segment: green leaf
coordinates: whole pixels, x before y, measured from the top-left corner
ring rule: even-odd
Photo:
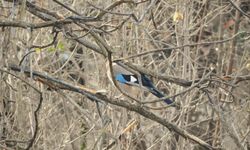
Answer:
[[[49,47],[48,50],[50,52],[52,52],[56,50],[57,49],[53,47]]]
[[[42,49],[40,48],[35,48],[35,52],[38,53],[40,53]]]
[[[57,48],[62,51],[64,51],[64,44],[63,43],[59,41],[57,45]]]

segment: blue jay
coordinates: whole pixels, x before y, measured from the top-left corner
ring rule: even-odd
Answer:
[[[113,71],[116,82],[117,81],[122,84],[125,84],[130,86],[134,86],[141,87],[144,89],[145,89],[154,95],[159,98],[165,97],[165,95],[160,92],[153,84],[151,80],[144,74],[140,73],[140,77],[137,76],[139,75],[136,75],[130,72],[121,66],[115,63],[112,64],[113,68]],[[164,102],[168,104],[172,104],[173,102],[172,100],[168,99],[164,99]],[[108,74],[109,78],[111,77],[109,73]]]

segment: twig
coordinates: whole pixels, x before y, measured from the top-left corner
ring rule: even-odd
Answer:
[[[52,0],[63,7],[77,15],[81,16],[81,14],[69,7],[57,0]]]
[[[137,23],[138,19],[137,18],[133,13],[127,14],[113,12],[109,11],[116,7],[124,3],[134,3],[135,5],[135,2],[130,0],[119,0],[121,1],[117,1],[112,4],[106,8],[104,9],[100,9],[102,8],[97,7],[92,4],[88,2],[88,4],[97,9],[101,10],[101,11],[97,16],[96,18],[99,19],[101,18],[107,13],[118,15],[127,16],[131,16]]]
[[[171,131],[173,131],[185,138],[189,139],[208,149],[215,149],[210,145],[206,143],[206,142],[182,129],[163,118],[157,116],[153,113],[148,111],[139,105],[137,104],[133,104],[129,103],[126,101],[116,99],[108,98],[104,95],[102,95],[87,91],[78,87],[74,86],[62,81],[43,74],[35,71],[31,72],[25,68],[24,72],[28,75],[33,74],[31,75],[35,77],[35,76],[43,78],[60,85],[62,87],[67,87],[64,89],[69,90],[75,92],[80,93],[86,96],[92,101],[103,101],[113,105],[119,106],[138,113],[139,114],[149,119],[157,122],[169,129]],[[14,66],[10,66],[11,70],[20,72],[22,70],[18,67]]]
[[[231,45],[230,49],[231,49],[229,61],[227,71],[227,75],[232,74],[233,66],[235,61],[234,58],[235,60],[235,55],[237,47],[236,48],[237,43],[237,39],[233,39],[231,43]],[[236,11],[235,17],[235,21],[233,33],[235,34],[238,33],[239,29],[240,21],[240,12],[238,11]],[[240,4],[240,0],[238,0],[238,4]]]
[[[244,32],[240,32],[236,34],[230,38],[222,40],[217,41],[205,42],[200,43],[188,44],[180,46],[175,47],[163,48],[146,51],[135,55],[132,55],[127,57],[116,59],[114,59],[114,61],[118,61],[130,59],[137,57],[140,57],[148,54],[155,53],[163,51],[171,50],[180,49],[186,47],[191,47],[201,45],[206,45],[219,44],[231,41],[231,40],[235,39],[235,38],[243,33],[247,33],[243,31]]]
[[[54,45],[57,39],[58,35],[59,32],[55,32],[55,34],[52,41],[49,43],[45,45],[32,45],[31,49],[32,48],[37,48],[42,49],[53,45],[53,43]]]
[[[31,148],[33,145],[37,135],[39,128],[38,129],[39,124],[38,119],[38,113],[41,107],[43,100],[42,92],[32,85],[25,80],[20,77],[19,77],[16,75],[6,70],[0,68],[0,71],[3,72],[4,72],[13,76],[20,80],[35,90],[39,95],[39,100],[38,105],[33,113],[35,122],[34,132],[31,139],[30,138],[28,146],[25,149],[27,150]]]
[[[237,7],[237,3],[236,5],[232,0],[228,0],[231,5],[237,10],[250,19],[250,16],[246,13],[238,6]]]

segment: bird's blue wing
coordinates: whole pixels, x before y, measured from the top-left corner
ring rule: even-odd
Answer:
[[[125,84],[129,82],[127,78],[125,78],[127,77],[122,74],[117,74],[115,77],[116,80],[121,83]]]

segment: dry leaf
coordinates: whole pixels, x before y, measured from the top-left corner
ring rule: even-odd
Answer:
[[[179,22],[177,21],[183,20],[183,14],[181,13],[176,11],[173,16],[173,21],[175,22]]]

